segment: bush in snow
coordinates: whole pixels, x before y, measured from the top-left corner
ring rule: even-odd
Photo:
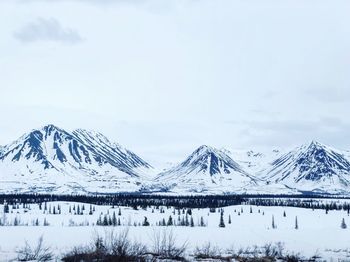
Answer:
[[[182,259],[187,249],[187,242],[185,242],[179,245],[177,243],[175,235],[174,235],[172,230],[165,229],[163,230],[157,230],[153,231],[152,241],[153,245],[151,254],[155,257],[159,258],[160,259],[178,259],[176,260]]]
[[[53,259],[53,254],[50,247],[48,247],[44,246],[43,241],[43,237],[41,236],[38,241],[37,245],[33,247],[29,245],[29,244],[26,240],[24,247],[19,248],[17,251],[17,260],[20,261],[37,261],[41,262],[45,261],[49,261]]]
[[[201,247],[196,247],[194,253],[194,257],[197,259],[220,259],[221,257],[222,250],[217,246],[213,246],[210,242],[208,242]]]
[[[66,262],[85,261],[146,261],[145,257],[147,253],[147,248],[143,245],[137,242],[130,241],[128,228],[120,232],[116,233],[114,231],[106,232],[105,236],[103,237],[96,235],[93,242],[92,246],[82,247],[76,247],[72,249],[69,253],[64,256],[62,260]]]

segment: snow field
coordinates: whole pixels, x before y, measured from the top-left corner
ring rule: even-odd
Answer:
[[[329,211],[327,215],[325,210],[316,210],[288,207],[229,206],[223,208],[224,214],[225,228],[219,228],[220,213],[218,208],[214,214],[208,209],[192,209],[192,215],[195,226],[173,226],[165,227],[155,225],[164,219],[167,223],[170,214],[176,223],[186,215],[180,209],[180,216],[177,209],[173,215],[174,208],[161,207],[158,209],[151,207],[136,210],[130,207],[120,207],[121,215],[118,215],[119,207],[93,205],[95,211],[89,216],[90,204],[67,202],[47,202],[47,210],[44,215],[44,203],[40,211],[38,204],[30,204],[27,209],[20,205],[18,209],[10,209],[8,214],[0,213],[0,218],[3,222],[5,218],[7,226],[0,226],[0,261],[7,261],[16,257],[15,250],[23,245],[26,240],[30,243],[35,243],[42,234],[45,244],[51,246],[58,257],[75,246],[90,244],[96,234],[104,235],[111,230],[118,231],[129,228],[130,238],[146,244],[150,247],[152,243],[152,237],[157,230],[162,230],[166,228],[173,231],[179,243],[188,242],[189,253],[197,246],[201,246],[208,242],[218,246],[224,250],[251,247],[255,245],[262,246],[267,243],[283,242],[287,250],[309,257],[318,254],[327,260],[345,258],[350,254],[350,229],[344,229],[340,228],[342,217],[350,227],[350,218],[346,211]],[[114,211],[122,226],[95,226],[98,219],[108,213],[112,217]],[[81,210],[84,204],[85,209],[82,215],[74,215],[73,205]],[[58,213],[58,205],[61,209],[61,214],[49,214],[49,208],[53,213],[53,206]],[[140,226],[144,220],[146,216],[151,226]],[[202,216],[206,226],[202,227],[198,226],[200,222]],[[272,215],[277,228],[272,229]],[[298,230],[295,229],[295,220],[296,216],[298,220]],[[48,222],[49,226],[43,226],[44,220]],[[228,223],[228,216],[231,216],[231,224]],[[12,226],[17,219],[18,226]],[[39,226],[34,226],[38,218]],[[0,205],[0,210],[3,210],[3,205]],[[68,212],[70,206],[72,214]]]

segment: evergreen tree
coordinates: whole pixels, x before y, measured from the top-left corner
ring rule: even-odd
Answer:
[[[250,213],[253,213],[252,208],[251,206],[250,209]]]
[[[204,219],[201,215],[200,222],[200,226],[203,227],[205,226]]]
[[[5,214],[9,213],[9,206],[6,202],[6,204],[4,204],[4,212]]]
[[[221,212],[220,215],[220,220],[219,227],[220,227],[224,228],[225,226],[223,215],[223,212]]]
[[[295,228],[297,231],[299,227],[298,224],[298,219],[296,215],[295,220]]]
[[[190,226],[193,227],[194,227],[194,221],[192,216],[191,215],[190,222]]]
[[[103,226],[108,226],[108,220],[107,215],[104,215],[103,222]]]
[[[231,224],[231,216],[229,214],[228,223],[229,224]]]
[[[170,214],[167,224],[167,226],[172,226],[173,224],[173,220],[171,215]]]
[[[346,229],[347,227],[346,222],[345,224],[345,219],[343,218],[341,223],[341,227],[342,229]]]
[[[119,216],[121,216],[121,208],[119,208],[118,215]]]
[[[116,216],[115,211],[113,211],[112,220],[113,227],[114,226],[118,225],[117,224],[117,220]]]
[[[272,228],[275,229],[277,228],[275,223],[274,216],[272,216]]]
[[[286,217],[286,212],[284,210],[283,215],[283,217]]]
[[[149,226],[150,224],[148,221],[147,217],[145,215],[144,220],[142,226]]]
[[[102,218],[100,214],[96,223],[99,227],[100,226],[102,225]]]

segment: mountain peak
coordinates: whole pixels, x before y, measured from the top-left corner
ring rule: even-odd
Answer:
[[[322,185],[331,185],[338,184],[346,187],[350,185],[350,178],[348,175],[350,171],[350,163],[341,152],[324,145],[316,141],[312,141],[312,142],[303,146],[299,147],[292,151],[282,156],[271,164],[272,168],[268,171],[267,176],[268,177],[276,182],[284,182],[291,186],[298,184],[302,184],[307,188],[316,186],[318,188],[322,187]]]
[[[111,173],[111,175],[118,173],[122,174],[126,177],[137,177],[144,174],[151,166],[131,151],[127,150],[112,143],[103,135],[95,132],[90,132],[81,130],[70,133],[52,124],[50,124],[41,128],[32,130],[31,132],[24,135],[0,151],[0,160],[11,163],[21,164],[27,168],[23,168],[30,174],[38,169],[38,174],[50,171],[46,169],[63,170],[67,172],[79,174],[84,173],[88,173],[88,175],[107,174]],[[44,165],[44,171],[40,170]],[[14,173],[20,172],[16,169]]]
[[[206,145],[201,145],[201,146],[197,148],[194,152],[199,153],[208,153],[218,151],[218,150],[210,146]]]
[[[224,152],[215,148],[205,145],[203,145],[198,148],[188,157],[183,162],[169,170],[162,173],[157,176],[156,180],[166,185],[168,189],[183,188],[192,192],[203,192],[213,190],[217,190],[227,192],[232,192],[238,188],[244,188],[248,185],[254,184],[256,183],[255,179],[249,175],[230,157]]]
[[[233,160],[225,153],[215,148],[205,145],[203,145],[198,148],[183,162],[179,165],[183,168],[193,170],[198,170],[198,172],[208,172],[212,176],[218,174],[228,174],[232,172],[232,171],[243,172],[238,164]]]
[[[63,132],[67,132],[65,131],[61,128],[60,128],[53,124],[49,124],[44,126],[43,127],[39,129],[37,129],[42,131],[46,134],[51,134],[51,133],[56,131]]]
[[[46,130],[61,129],[59,128],[53,124],[48,124],[44,126],[43,129]]]
[[[315,140],[313,140],[308,144],[306,145],[308,149],[309,148],[321,148],[325,147],[325,145]]]

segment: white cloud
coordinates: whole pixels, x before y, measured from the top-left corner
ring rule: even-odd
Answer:
[[[66,43],[72,44],[77,43],[82,41],[82,38],[77,31],[71,28],[65,27],[62,26],[59,21],[53,18],[45,19],[47,18],[38,18],[34,21],[30,22],[22,27],[22,28],[14,33],[14,37],[20,41],[25,43],[29,42],[44,41],[50,41]]]

